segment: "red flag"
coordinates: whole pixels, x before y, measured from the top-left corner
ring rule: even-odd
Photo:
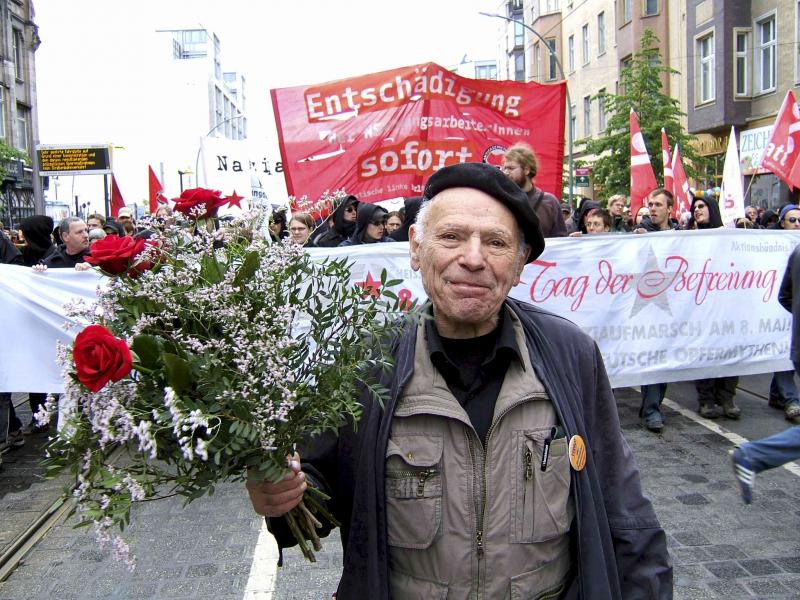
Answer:
[[[663,170],[663,178],[664,188],[674,194],[673,183],[673,177],[672,162],[667,135],[664,128],[661,128],[661,135],[662,156]]]
[[[791,187],[800,188],[800,167],[794,168],[800,156],[800,110],[797,105],[795,97],[792,90],[788,90],[775,122],[771,136],[765,148],[761,163],[762,167],[772,172],[785,182]]]
[[[635,112],[630,110],[630,137],[631,167],[630,182],[631,214],[635,215],[643,205],[645,199],[651,191],[658,187],[644,139],[639,127],[638,119]]]
[[[122,196],[115,178],[112,173],[111,182],[111,216],[116,219],[118,216],[118,211],[126,206],[125,202]]]
[[[151,166],[149,166],[149,211],[151,214],[155,214],[159,204],[166,204],[167,199],[163,192],[163,187],[156,176]]]
[[[679,148],[679,144],[676,144],[672,160],[672,170],[674,177],[674,185],[673,185],[675,201],[674,203],[675,213],[678,217],[684,213],[690,211],[692,198],[689,188],[688,180],[683,166]]]

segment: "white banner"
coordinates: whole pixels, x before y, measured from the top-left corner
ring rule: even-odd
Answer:
[[[268,201],[276,205],[285,205],[287,200],[286,185],[279,150],[276,143],[273,148],[257,148],[252,141],[241,141],[212,137],[203,137],[200,141],[200,160],[198,178],[205,187],[221,190],[225,196],[235,191],[256,206],[264,206]]]
[[[788,357],[792,316],[779,305],[777,296],[790,251],[800,242],[800,234],[786,231],[720,229],[709,231],[669,232],[640,235],[604,235],[575,238],[548,239],[544,255],[523,270],[522,282],[510,293],[515,298],[535,304],[575,322],[599,343],[613,387],[733,375],[764,373],[793,369]],[[0,345],[0,391],[59,391],[62,383],[55,362],[55,340],[69,340],[61,327],[64,321],[62,304],[73,296],[93,301],[100,278],[93,272],[78,273],[66,269],[37,274],[28,268],[0,265],[0,328],[5,334],[6,343]],[[386,268],[390,279],[403,279],[403,284],[394,290],[402,299],[425,299],[420,276],[409,267],[407,243],[397,243],[310,250],[313,256],[348,256],[353,260],[352,281],[367,288],[378,290],[381,270]]]

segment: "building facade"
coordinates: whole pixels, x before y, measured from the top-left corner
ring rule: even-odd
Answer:
[[[662,77],[664,92],[679,100],[686,130],[697,137],[697,151],[710,162],[703,180],[694,185],[707,188],[720,186],[729,132],[733,125],[738,133],[747,202],[774,209],[798,197],[776,177],[757,164],[787,90],[800,86],[800,0],[595,0],[583,3],[577,0],[506,0],[498,5],[498,13],[518,22],[501,24],[498,73],[509,79],[546,83],[566,79],[570,103],[565,130],[572,126],[573,157],[591,162],[592,157],[580,154],[581,141],[596,136],[605,129],[605,110],[597,95],[600,91],[619,92],[619,74],[636,51],[643,31],[651,28],[658,38],[662,62],[676,72]],[[589,197],[594,197],[592,186],[574,192]],[[522,23],[535,30],[534,35]]]
[[[10,0],[0,4],[0,46],[3,56],[3,67],[0,71],[0,140],[7,146],[29,155],[27,164],[17,159],[5,161],[6,178],[0,183],[0,218],[6,226],[16,227],[22,218],[44,211],[40,181],[35,164],[35,147],[38,142],[38,128],[36,114],[35,54],[40,42],[37,27],[34,21],[34,10],[30,0]]]

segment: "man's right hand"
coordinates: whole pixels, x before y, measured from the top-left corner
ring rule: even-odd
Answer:
[[[266,480],[257,480],[247,479],[246,486],[250,499],[256,513],[269,517],[279,517],[285,514],[299,504],[307,487],[304,474],[301,470],[300,455],[296,453],[288,459],[290,471],[280,483],[273,483]]]

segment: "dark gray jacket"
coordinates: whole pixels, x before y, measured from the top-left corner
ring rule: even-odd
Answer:
[[[800,246],[799,244],[790,255],[779,292],[778,299],[781,305],[792,314],[792,324],[790,358],[795,364],[800,363]]]
[[[531,363],[553,404],[558,418],[569,437],[578,433],[586,442],[587,458],[585,469],[572,472],[571,491],[577,512],[571,534],[574,546],[575,579],[565,597],[598,600],[672,599],[672,564],[666,548],[666,538],[649,501],[643,496],[636,463],[620,429],[616,405],[599,351],[594,341],[570,321],[531,305],[508,299],[506,304],[519,316],[525,332]],[[307,477],[331,496],[330,508],[341,521],[344,550],[343,572],[338,591],[338,599],[388,599],[388,558],[384,471],[391,419],[399,395],[413,373],[416,327],[411,323],[402,338],[394,342],[395,372],[381,378],[392,394],[384,409],[372,402],[368,393],[363,394],[364,412],[356,430],[341,431],[339,436],[322,436],[299,449]],[[281,547],[293,545],[281,519],[272,519],[269,524]]]

